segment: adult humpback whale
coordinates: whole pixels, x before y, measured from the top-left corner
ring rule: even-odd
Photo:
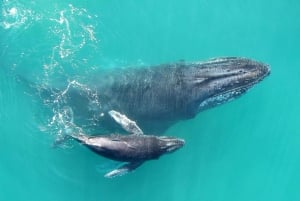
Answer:
[[[161,136],[148,135],[144,135],[141,129],[137,126],[135,122],[129,119],[125,116],[115,111],[109,111],[109,115],[118,123],[122,126],[123,129],[130,133],[130,135],[125,135],[113,134],[109,135],[89,136],[81,133],[77,134],[72,133],[69,135],[96,153],[107,158],[118,161],[126,162],[124,165],[105,174],[105,177],[109,178],[122,175],[132,171],[141,165],[146,161],[150,160],[157,159],[162,155],[167,153],[171,153],[181,148],[185,143],[185,140],[173,137]]]
[[[97,131],[101,128],[109,129],[111,118],[106,113],[111,110],[117,110],[135,120],[146,133],[153,132],[161,133],[171,125],[179,120],[188,119],[192,118],[199,112],[234,99],[244,94],[247,90],[267,76],[270,72],[268,65],[246,58],[228,57],[212,59],[204,62],[185,63],[184,62],[148,67],[117,69],[91,76],[85,84],[94,90],[92,97],[83,92],[82,88],[68,87],[68,90],[58,89],[47,90],[43,95],[55,92],[59,94],[67,95],[63,103],[72,109],[75,123],[79,125],[89,125]]]

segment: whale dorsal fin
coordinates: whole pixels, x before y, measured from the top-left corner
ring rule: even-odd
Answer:
[[[127,163],[118,168],[111,171],[106,174],[105,175],[104,177],[108,178],[112,178],[117,176],[121,176],[130,172],[134,170],[139,167],[139,166],[143,164],[144,161],[135,161],[137,162],[133,162]]]
[[[123,129],[130,133],[138,135],[142,135],[143,133],[143,132],[137,125],[135,121],[131,120],[125,115],[113,110],[112,110],[108,112],[111,117],[119,124],[121,125]]]

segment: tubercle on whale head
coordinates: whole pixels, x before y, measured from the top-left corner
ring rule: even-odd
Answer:
[[[184,81],[186,86],[191,89],[190,92],[191,96],[190,109],[194,115],[201,111],[232,100],[242,95],[255,84],[259,82],[270,74],[270,70],[269,65],[245,58],[233,57],[223,57],[225,58],[212,59],[206,62],[196,63],[190,64],[183,72]]]
[[[167,153],[171,153],[181,148],[185,145],[185,140],[183,139],[178,138],[174,137],[166,136],[161,136],[159,137],[158,137],[160,141],[160,145],[161,149],[165,151]]]
[[[252,82],[256,83],[256,82],[261,80],[265,77],[270,74],[270,70],[269,65],[259,62],[245,58],[233,57],[226,57],[222,58],[212,59],[206,62],[194,63],[189,65],[190,70],[186,70],[187,73],[183,75],[185,78],[189,78],[193,80],[195,84],[197,83],[201,84],[202,82],[206,81],[210,83],[217,83],[223,85],[230,82],[233,85],[240,83],[242,84],[245,82]],[[231,82],[235,80],[237,82]]]

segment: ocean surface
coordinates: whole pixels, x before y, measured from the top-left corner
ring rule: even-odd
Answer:
[[[267,201],[300,201],[300,125],[299,121],[300,107],[300,1],[296,0],[244,0],[221,1],[211,0],[167,0],[163,1],[157,0],[128,1],[104,0],[93,1],[73,0],[66,1],[58,0],[0,0],[0,189],[0,200],[61,201],[65,200],[80,201],[133,201],[137,200],[152,201],[168,200],[177,201]],[[37,91],[45,85],[57,84],[66,89],[70,87],[80,87],[88,94],[90,90],[89,86],[80,84],[92,74],[100,69],[108,69],[120,67],[152,65],[181,61],[200,61],[219,56],[242,56],[265,62],[271,66],[271,75],[257,85],[241,98],[198,114],[196,118],[179,122],[167,130],[164,134],[177,136],[186,139],[185,147],[170,155],[162,156],[159,160],[147,162],[134,172],[121,177],[107,179],[103,177],[104,173],[114,168],[116,163],[95,154],[74,142],[56,148],[52,146],[57,136],[64,132],[63,122],[59,120],[61,98],[62,94],[46,99],[31,91]]]

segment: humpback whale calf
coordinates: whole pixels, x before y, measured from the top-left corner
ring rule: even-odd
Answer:
[[[73,111],[75,124],[84,125],[93,125],[96,133],[101,129],[111,131],[109,120],[107,113],[111,110],[115,110],[127,115],[130,119],[135,119],[141,128],[148,133],[152,132],[161,133],[179,120],[189,119],[194,117],[200,112],[207,109],[235,99],[243,94],[254,85],[270,74],[270,69],[266,64],[245,58],[233,57],[226,57],[213,59],[203,62],[195,62],[187,63],[183,62],[147,67],[139,67],[133,68],[117,69],[90,76],[85,84],[94,89],[94,96],[89,96],[80,89],[74,87],[69,89],[67,98],[64,100],[64,104],[70,107]],[[47,92],[53,93],[53,91],[65,93],[64,89],[53,89]]]
[[[137,126],[135,122],[129,119],[125,116],[115,111],[109,111],[109,115],[118,123],[122,126],[123,129],[130,133],[129,135],[112,134],[110,135],[88,136],[81,133],[79,134],[71,134],[70,136],[84,145],[96,153],[107,158],[118,161],[126,162],[124,165],[105,174],[105,177],[109,178],[123,175],[134,170],[141,165],[146,161],[150,160],[157,159],[164,154],[173,152],[180,148],[185,144],[184,140],[177,138],[164,136],[144,135],[141,129]]]

